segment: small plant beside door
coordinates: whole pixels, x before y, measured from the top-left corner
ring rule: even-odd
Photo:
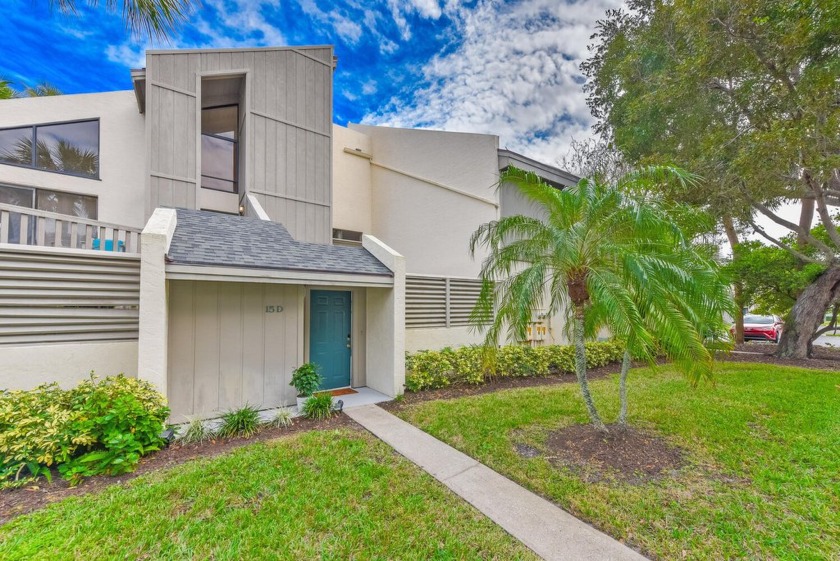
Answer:
[[[311,363],[304,363],[293,371],[290,385],[294,387],[297,391],[297,405],[299,411],[303,411],[305,402],[318,390],[322,383],[322,378],[315,364]]]

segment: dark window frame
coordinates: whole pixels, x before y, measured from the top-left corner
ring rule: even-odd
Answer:
[[[0,128],[0,132],[8,130],[24,129],[28,128],[32,130],[32,161],[30,165],[20,164],[10,162],[0,161],[0,164],[21,168],[81,178],[101,181],[101,169],[102,165],[101,156],[101,117],[92,117],[94,118],[74,119],[76,120],[40,123],[28,125],[20,125]],[[88,123],[91,122],[97,122],[97,155],[98,163],[95,176],[91,175],[57,170],[51,170],[42,168],[37,166],[37,128],[42,127],[83,123]]]
[[[83,193],[31,186],[0,181],[0,186],[14,189],[27,190],[32,191],[32,206],[28,207],[21,206],[19,208],[53,213],[75,218],[98,221],[99,211],[99,196]],[[92,218],[84,217],[46,210],[37,207],[39,192],[57,193],[70,196],[87,197],[95,200],[95,205],[96,217]],[[12,206],[18,206],[20,205],[9,205]]]
[[[216,179],[215,180],[233,184],[233,190],[220,189],[216,187],[204,186],[202,181],[200,181],[201,188],[224,193],[239,195],[239,124],[241,107],[239,103],[233,103],[231,104],[217,105],[200,108],[202,112],[206,110],[217,109],[232,107],[236,107],[236,118],[234,126],[234,132],[235,138],[232,139],[221,135],[209,133],[200,132],[201,137],[205,136],[229,142],[233,145],[233,172],[234,180],[230,180],[200,173],[200,178]]]

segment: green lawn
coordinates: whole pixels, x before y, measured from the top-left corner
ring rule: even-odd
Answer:
[[[344,430],[304,433],[269,443],[245,447],[220,458],[192,462],[173,469],[138,478],[126,486],[112,486],[100,494],[68,499],[0,527],[0,560],[123,559],[325,559],[402,559],[435,560],[466,559],[535,559],[533,553],[392,450],[363,431]]]
[[[668,370],[632,370],[630,381],[631,424],[655,431],[688,451],[688,465],[674,476],[635,486],[611,478],[588,484],[580,471],[556,467],[542,456],[530,459],[518,456],[513,445],[520,442],[544,451],[547,434],[556,428],[587,421],[576,384],[506,391],[454,400],[419,403],[400,413],[405,419],[544,496],[623,541],[635,544],[652,556],[664,559],[840,559],[840,374],[755,364],[723,363],[715,387],[701,386],[693,390],[680,376]],[[596,399],[607,419],[614,419],[617,411],[617,380],[613,378],[592,383]]]

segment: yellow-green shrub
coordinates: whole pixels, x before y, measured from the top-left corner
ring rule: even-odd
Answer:
[[[573,373],[575,358],[574,347],[570,345],[555,345],[539,347],[532,347],[521,345],[507,345],[499,348],[490,353],[477,346],[469,346],[456,349],[446,348],[440,351],[422,351],[406,355],[406,389],[413,391],[442,388],[454,383],[478,384],[486,380],[488,376],[515,377],[545,376],[554,373]],[[586,343],[587,367],[593,368],[621,361],[624,349],[622,342],[608,341]]]
[[[40,475],[49,476],[51,467],[56,466],[63,476],[75,483],[84,477],[101,473],[116,474],[132,471],[143,454],[159,449],[163,442],[160,435],[169,412],[163,397],[147,382],[120,375],[97,381],[92,377],[70,390],[62,390],[55,384],[43,385],[28,391],[0,391],[0,486],[15,485]]]

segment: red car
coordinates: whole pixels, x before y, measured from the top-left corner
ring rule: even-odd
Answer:
[[[744,317],[744,340],[755,340],[768,341],[776,343],[778,342],[783,330],[783,322],[779,316],[746,314]],[[735,329],[734,325],[730,330],[734,339]]]

